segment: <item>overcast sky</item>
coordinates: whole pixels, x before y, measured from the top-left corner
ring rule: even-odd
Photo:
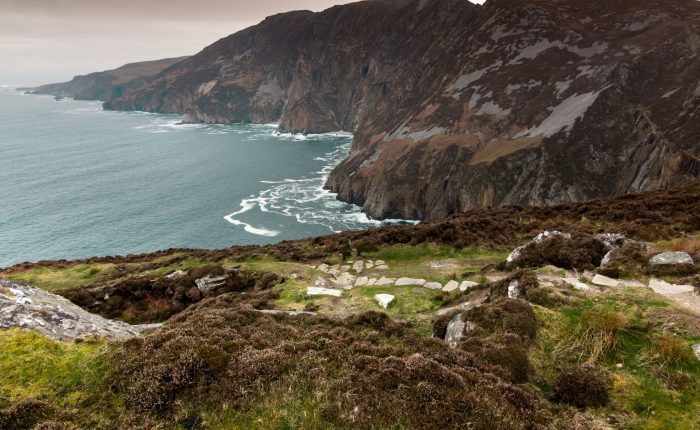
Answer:
[[[69,80],[74,75],[109,69],[131,62],[194,54],[220,38],[257,23],[267,16],[275,13],[303,9],[319,11],[334,5],[352,2],[343,0],[99,0],[0,0],[0,84],[28,85]]]

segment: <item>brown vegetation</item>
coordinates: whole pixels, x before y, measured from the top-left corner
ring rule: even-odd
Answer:
[[[410,428],[470,428],[477,429],[510,428],[537,428],[548,423],[557,412],[530,388],[511,384],[507,373],[460,348],[450,349],[441,341],[423,337],[381,313],[369,312],[338,320],[309,315],[297,317],[263,314],[254,310],[255,302],[266,299],[257,293],[224,294],[198,303],[170,320],[164,328],[145,338],[137,338],[124,343],[113,358],[118,367],[113,383],[114,389],[123,394],[133,415],[130,425],[148,427],[161,420],[170,420],[181,405],[196,405],[212,399],[225,399],[227,409],[244,410],[254,406],[269,390],[282,393],[293,401],[311,392],[322,409],[322,418],[335,428],[403,427]],[[534,325],[523,330],[521,321],[504,315],[506,310],[529,306],[512,301],[503,301],[473,315],[476,321],[492,331],[513,330],[528,338],[534,335]],[[506,335],[503,342],[512,340]]]
[[[554,396],[555,400],[581,408],[597,406],[604,406],[609,401],[609,394],[611,387],[610,376],[606,371],[598,369],[590,365],[582,365],[580,366],[571,366],[562,370],[557,377],[554,387]]]

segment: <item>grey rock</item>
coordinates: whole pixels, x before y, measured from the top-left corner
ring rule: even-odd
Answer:
[[[596,285],[608,287],[617,287],[621,284],[620,283],[619,281],[599,274],[595,274],[592,279],[591,282]]]
[[[365,276],[361,277],[358,277],[355,282],[354,285],[354,286],[358,287],[359,286],[365,286],[369,284],[369,278]]]
[[[507,294],[508,292],[508,297],[512,299],[517,299],[519,295],[519,284],[518,280],[513,280],[509,283]]]
[[[464,292],[468,290],[478,286],[479,284],[478,282],[470,281],[464,281],[459,285],[460,291]]]
[[[627,239],[624,235],[616,233],[602,233],[595,236],[596,239],[602,242],[609,248],[616,248],[622,246]]]
[[[447,282],[443,288],[441,289],[445,292],[451,292],[459,288],[460,284],[456,281],[452,280],[448,282]]]
[[[441,284],[437,282],[427,282],[423,284],[423,287],[426,288],[436,290],[440,290],[443,288],[442,284]]]
[[[458,313],[452,318],[448,324],[446,329],[445,340],[451,347],[455,347],[459,341],[463,336],[464,329],[465,327],[465,323],[462,319],[462,315]]]
[[[385,277],[381,277],[380,279],[376,281],[374,285],[379,286],[385,286],[392,285],[396,282],[395,279]]]
[[[395,283],[396,286],[411,286],[413,285],[422,286],[427,282],[423,279],[419,279],[403,277],[398,279]]]
[[[587,284],[580,281],[576,278],[562,278],[563,281],[567,284],[578,290],[587,291],[593,290],[593,288]]]
[[[657,293],[663,295],[671,295],[688,293],[694,291],[694,286],[690,285],[681,285],[671,284],[662,280],[655,279],[651,279],[649,282],[648,287]]]
[[[649,261],[649,265],[669,265],[690,264],[694,264],[692,257],[686,252],[666,252],[653,256]]]
[[[342,295],[342,291],[340,290],[331,289],[318,287],[307,287],[307,296],[328,296],[339,297]]]
[[[228,279],[228,275],[214,276],[208,275],[195,281],[196,285],[200,291],[205,292],[211,291],[224,285]]]
[[[137,325],[132,325],[117,321],[110,320],[86,311],[62,297],[27,284],[7,279],[0,279],[0,328],[11,328],[16,327],[35,330],[47,336],[57,340],[67,340],[90,337],[104,337],[114,339],[123,339],[137,336],[145,330],[159,327],[161,324]]]

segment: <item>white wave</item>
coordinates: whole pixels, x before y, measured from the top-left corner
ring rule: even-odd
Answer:
[[[236,219],[233,217],[249,211],[255,207],[256,203],[261,204],[261,198],[253,199],[244,199],[241,203],[242,209],[224,217],[224,219],[234,225],[240,226],[244,226],[244,230],[252,234],[270,237],[278,236],[279,232],[262,228],[256,228],[249,224]]]
[[[396,223],[415,223],[415,221],[395,220],[373,220],[357,206],[339,201],[336,194],[324,188],[328,175],[348,154],[352,140],[352,135],[348,133],[329,133],[318,135],[307,135],[306,138],[333,140],[335,144],[333,150],[313,159],[324,164],[311,178],[288,178],[281,180],[265,180],[260,182],[270,186],[240,203],[242,209],[223,218],[235,225],[243,225],[245,230],[250,232],[250,225],[237,219],[238,215],[255,210],[295,218],[298,223],[305,224],[319,225],[327,228],[332,232],[361,229]],[[292,134],[274,133],[275,136],[283,140],[291,138],[296,140]]]

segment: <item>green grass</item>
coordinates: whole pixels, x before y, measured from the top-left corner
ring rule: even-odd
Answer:
[[[22,272],[10,274],[9,277],[15,280],[25,282],[49,291],[53,291],[84,286],[91,284],[99,275],[109,273],[115,266],[111,264],[81,264],[63,268],[57,268],[39,267]]]
[[[458,249],[430,244],[420,244],[418,245],[394,245],[385,247],[375,252],[363,253],[362,258],[367,258],[383,260],[387,262],[400,262],[421,260],[428,259],[462,259],[476,261],[500,261],[505,259],[510,251],[502,251],[489,249],[473,248]]]

